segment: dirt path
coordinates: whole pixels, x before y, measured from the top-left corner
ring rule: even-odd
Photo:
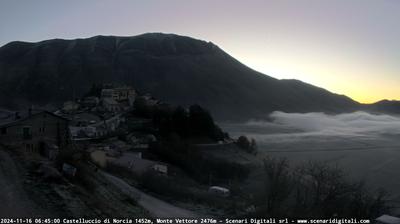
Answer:
[[[41,211],[38,207],[29,197],[23,188],[23,180],[24,174],[21,174],[19,169],[17,165],[12,158],[8,152],[6,152],[0,145],[0,217],[37,217],[43,215],[43,211]]]
[[[128,195],[129,195],[137,200],[139,205],[140,205],[148,211],[149,211],[152,216],[157,217],[169,218],[170,217],[184,217],[188,218],[193,217],[199,217],[199,215],[191,211],[181,208],[180,208],[149,195],[133,187],[127,183],[123,180],[108,173],[102,172],[105,178],[106,178],[111,182],[123,192]]]

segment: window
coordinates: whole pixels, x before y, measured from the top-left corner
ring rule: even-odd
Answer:
[[[40,133],[44,133],[45,131],[45,126],[41,127],[40,126],[39,131]]]
[[[31,127],[27,126],[25,128],[24,126],[22,130],[23,138],[24,139],[30,139],[32,138]]]
[[[0,130],[1,135],[6,135],[7,133],[7,129],[8,128],[5,127],[1,128],[1,132]]]

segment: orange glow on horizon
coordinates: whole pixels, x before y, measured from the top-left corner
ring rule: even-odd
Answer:
[[[396,85],[388,80],[382,80],[379,82],[367,79],[363,80],[358,80],[349,76],[348,80],[335,79],[335,76],[325,76],[323,71],[320,71],[319,75],[303,75],[306,73],[287,69],[276,69],[264,68],[264,66],[259,66],[255,63],[245,63],[251,68],[270,76],[279,79],[297,79],[304,82],[327,90],[333,93],[347,96],[360,103],[367,104],[374,103],[385,99],[390,100],[396,100],[400,99],[400,96]],[[381,86],[385,86],[387,88],[381,88]],[[388,96],[392,96],[392,98],[388,98]]]
[[[372,58],[366,58],[358,57],[358,61],[354,60],[351,64],[349,61],[355,55],[349,55],[343,58],[333,55],[323,56],[318,50],[310,51],[307,55],[302,52],[286,52],[281,49],[274,50],[275,53],[269,53],[265,50],[262,55],[254,54],[256,52],[247,52],[242,49],[234,49],[232,56],[251,68],[269,76],[279,79],[296,79],[304,82],[327,90],[336,94],[345,95],[358,102],[366,104],[373,103],[386,99],[389,100],[400,100],[400,91],[398,91],[398,83],[385,77],[396,77],[396,69],[392,69],[383,67],[372,69],[366,66]]]

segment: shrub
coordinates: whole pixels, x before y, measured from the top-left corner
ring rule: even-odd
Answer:
[[[163,110],[160,108],[155,110],[153,118],[153,122],[159,130],[162,136],[166,136],[172,132],[176,133],[182,137],[186,138],[195,137],[208,137],[212,139],[217,141],[222,140],[228,135],[222,131],[215,123],[212,117],[209,112],[198,105],[193,105],[189,107],[189,113],[183,107],[179,107],[175,108],[172,112],[169,110]]]
[[[246,136],[241,136],[237,139],[236,143],[239,147],[249,153],[253,153],[256,152],[257,148],[257,147],[255,139],[252,138],[250,142]]]
[[[285,159],[275,159],[267,158],[264,162],[264,167],[266,175],[265,190],[261,195],[264,199],[258,205],[259,211],[258,215],[267,215],[278,216],[282,215],[296,217],[331,217],[335,215],[341,217],[374,218],[381,214],[390,212],[390,208],[387,204],[388,196],[384,191],[370,191],[363,182],[352,182],[347,179],[344,171],[337,166],[330,166],[325,163],[312,161],[291,169],[288,163]]]
[[[158,155],[163,159],[181,168],[191,175],[195,179],[203,183],[208,183],[210,175],[211,175],[218,179],[224,179],[226,180],[231,179],[242,180],[246,178],[250,172],[248,168],[243,165],[215,158],[201,154],[195,146],[188,144],[175,134],[171,134],[168,142],[157,142],[150,145],[150,150]]]

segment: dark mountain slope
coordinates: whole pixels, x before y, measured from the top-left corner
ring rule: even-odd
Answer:
[[[400,114],[400,101],[392,100],[382,100],[372,104],[366,104],[362,106],[362,109],[366,111],[375,112],[379,113],[383,112],[387,114],[394,114],[392,115]]]
[[[357,109],[361,105],[347,97],[330,93],[323,89],[295,80],[278,80],[254,71],[239,62],[212,43],[181,36],[170,34],[151,33],[132,37],[98,36],[86,39],[66,40],[55,39],[36,43],[12,42],[0,48],[0,106],[17,106],[33,103],[39,104],[54,103],[80,96],[88,90],[93,83],[112,83],[132,85],[140,91],[152,93],[155,97],[172,103],[185,105],[197,103],[207,108],[219,119],[230,119],[258,117],[275,110],[291,112],[323,111],[328,112],[343,112]]]

